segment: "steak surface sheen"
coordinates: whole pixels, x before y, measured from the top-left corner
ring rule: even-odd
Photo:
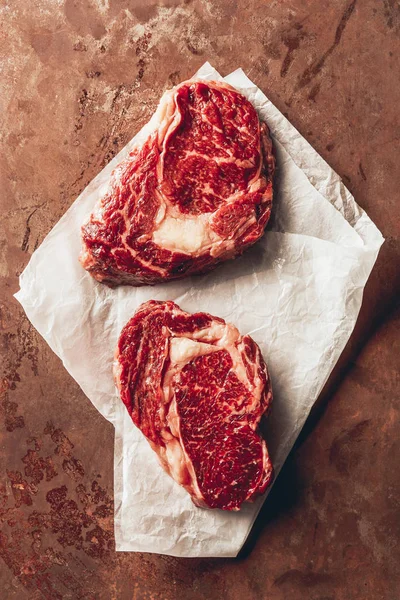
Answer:
[[[142,145],[135,148],[113,171],[106,189],[90,217],[82,228],[83,247],[80,257],[81,264],[97,280],[112,286],[123,284],[137,285],[152,284],[208,271],[222,261],[236,257],[261,237],[270,215],[272,200],[272,181],[275,165],[267,124],[260,122],[253,106],[243,95],[225,83],[189,80],[166,92],[148,125],[149,135]]]
[[[190,494],[197,506],[227,510],[238,510],[243,502],[250,501],[264,492],[272,480],[273,470],[266,444],[258,432],[258,425],[262,416],[270,408],[272,393],[268,372],[259,348],[250,336],[241,336],[236,327],[206,313],[190,314],[181,310],[175,303],[150,300],[143,304],[122,330],[116,351],[114,365],[114,376],[121,397],[133,421],[146,437],[166,472]]]

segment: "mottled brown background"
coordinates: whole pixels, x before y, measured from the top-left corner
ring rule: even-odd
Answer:
[[[0,242],[1,408],[0,597],[6,599],[231,600],[309,600],[398,599],[400,595],[399,567],[400,501],[399,464],[399,313],[395,306],[399,293],[399,91],[400,11],[396,0],[178,1],[150,2],[111,0],[1,0],[0,41],[3,84],[0,100],[2,124]],[[362,313],[348,349],[266,504],[248,547],[240,559],[178,559],[154,555],[113,552],[113,429],[93,407],[32,327],[11,295],[18,290],[18,277],[35,249],[81,191],[151,115],[162,90],[192,74],[207,59],[225,74],[240,65],[341,176],[387,238],[365,293]]]

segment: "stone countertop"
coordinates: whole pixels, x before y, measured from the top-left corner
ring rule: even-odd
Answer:
[[[400,597],[399,548],[400,521],[399,440],[399,311],[395,309],[399,293],[399,117],[400,9],[394,0],[265,1],[259,0],[123,2],[119,0],[4,2],[0,8],[2,27],[0,49],[3,83],[0,100],[2,122],[0,250],[1,429],[0,588],[4,599],[222,600],[315,600],[396,599]],[[192,74],[207,59],[224,74],[241,66],[339,174],[387,239],[365,291],[362,311],[355,331],[340,362],[267,501],[245,550],[238,559],[181,559],[149,554],[115,553],[113,535],[113,427],[100,416],[34,329],[13,297],[18,288],[18,277],[35,249],[89,181],[117,153],[150,116],[162,91]]]

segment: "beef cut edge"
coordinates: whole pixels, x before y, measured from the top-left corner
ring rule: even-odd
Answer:
[[[188,314],[171,301],[165,302],[151,300],[142,304],[122,330],[115,353],[114,376],[121,397],[135,425],[141,430],[156,453],[163,468],[176,482],[185,488],[197,506],[227,510],[238,510],[244,502],[252,501],[266,490],[273,478],[273,469],[266,445],[258,430],[261,417],[269,411],[272,399],[272,391],[267,368],[259,348],[249,335],[241,336],[237,328],[221,319],[205,313]]]
[[[147,285],[209,271],[222,261],[236,257],[260,238],[270,217],[272,201],[272,181],[275,165],[268,125],[260,122],[253,106],[243,95],[227,84],[193,79],[182,83],[164,93],[157,109],[148,125],[149,135],[142,145],[135,147],[124,161],[116,166],[91,215],[82,227],[82,241],[81,264],[95,279],[112,287],[122,284]]]

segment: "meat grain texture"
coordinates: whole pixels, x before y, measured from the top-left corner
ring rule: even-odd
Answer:
[[[253,106],[242,94],[223,82],[190,80],[180,84],[164,94],[149,124],[149,135],[142,145],[134,148],[126,159],[113,170],[107,190],[82,228],[83,247],[80,258],[81,263],[95,279],[111,286],[123,284],[138,285],[152,284],[208,271],[222,261],[236,257],[260,238],[270,217],[272,201],[272,181],[275,165],[267,124],[260,122]]]
[[[196,506],[229,510],[238,510],[244,502],[253,500],[265,491],[272,480],[273,470],[266,444],[258,432],[258,426],[262,415],[268,412],[273,397],[267,369],[258,346],[248,335],[242,337],[236,327],[206,313],[188,314],[171,301],[163,302],[151,300],[141,305],[122,331],[115,355],[114,370],[115,380],[121,397],[133,421],[146,437],[165,471],[190,494]]]

